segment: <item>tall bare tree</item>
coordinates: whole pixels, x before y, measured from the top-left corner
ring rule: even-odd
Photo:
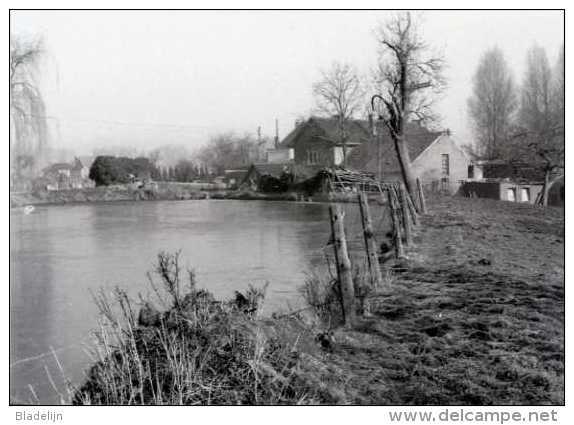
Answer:
[[[398,14],[380,25],[375,31],[380,48],[379,62],[375,75],[376,84],[379,88],[384,107],[380,114],[393,139],[404,183],[410,196],[415,200],[414,191],[415,185],[408,148],[408,141],[405,134],[406,124],[412,120],[417,120],[424,124],[436,120],[437,116],[433,113],[432,106],[437,94],[444,88],[445,82],[443,76],[444,60],[442,55],[432,52],[429,46],[422,38],[419,32],[420,23],[411,16],[410,12]]]
[[[473,79],[473,95],[468,101],[468,108],[474,131],[478,143],[477,150],[478,156],[488,159],[495,159],[501,155],[501,146],[507,139],[509,135],[517,106],[517,97],[512,75],[509,70],[506,61],[502,52],[498,47],[494,47],[483,54]]]
[[[534,46],[527,52],[527,65],[521,91],[521,97],[519,113],[519,123],[531,132],[540,133],[549,128],[552,124],[552,73],[545,50],[539,46]]]
[[[563,56],[560,58],[553,74],[543,47],[534,46],[527,52],[527,65],[523,83],[521,89],[518,129],[511,139],[506,155],[508,159],[525,161],[539,165],[544,172],[544,184],[540,204],[547,205],[550,187],[563,174],[564,166],[564,87]]]
[[[23,178],[22,173],[27,171],[33,173],[38,164],[38,160],[42,154],[47,144],[47,128],[44,102],[37,84],[37,77],[39,61],[44,52],[43,43],[41,39],[30,41],[25,41],[17,36],[11,35],[10,40],[10,66],[9,70],[10,86],[9,90],[10,98],[10,120],[11,136],[10,141],[11,177],[17,180]]]
[[[322,71],[321,79],[313,85],[313,93],[318,110],[329,117],[335,116],[338,121],[338,138],[337,143],[341,143],[343,148],[343,165],[346,165],[348,130],[349,123],[360,110],[364,103],[364,97],[365,93],[356,69],[351,65],[347,63],[334,62],[329,69]]]
[[[564,127],[565,115],[565,84],[564,75],[565,71],[564,52],[564,44],[560,47],[558,58],[553,71],[552,91],[553,107],[553,111],[556,122],[561,126]]]

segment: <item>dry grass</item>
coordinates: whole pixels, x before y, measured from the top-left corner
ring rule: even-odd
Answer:
[[[329,361],[348,372],[347,397],[355,404],[479,404],[564,404],[564,210],[486,200],[444,197],[430,200],[431,215],[424,217],[415,239],[416,244],[407,252],[409,259],[407,271],[394,274],[392,282],[372,303],[373,318],[366,319],[353,331],[335,331],[335,343]]]
[[[148,300],[137,315],[132,301],[123,291],[117,289],[111,298],[102,291],[95,298],[102,315],[102,322],[97,333],[98,342],[93,351],[96,364],[91,368],[87,382],[75,393],[74,404],[97,404],[114,405],[137,404],[268,404],[333,403],[342,402],[338,389],[342,382],[339,374],[321,361],[313,333],[295,317],[271,320],[259,319],[257,313],[265,294],[260,290],[251,287],[244,293],[236,293],[236,298],[228,302],[217,302],[208,291],[196,289],[192,273],[188,274],[188,289],[183,296],[178,257],[160,253],[156,273],[162,284],[152,284],[159,299],[170,302],[166,310],[157,311]],[[161,287],[168,295],[162,294]]]

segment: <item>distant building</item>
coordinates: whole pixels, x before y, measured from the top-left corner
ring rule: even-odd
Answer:
[[[405,136],[408,148],[412,172],[428,190],[441,191],[453,194],[457,192],[463,182],[467,177],[468,170],[471,160],[453,137],[449,131],[432,131],[417,123],[408,123],[405,130]],[[388,181],[397,181],[402,179],[402,173],[394,142],[389,132],[386,129],[383,133],[363,144],[352,151],[348,163],[350,168],[365,171],[372,173],[381,180]]]
[[[326,167],[338,166],[344,164],[344,157],[349,155],[354,148],[369,140],[370,136],[367,122],[359,120],[349,120],[346,130],[347,136],[344,144],[341,139],[338,121],[337,117],[329,118],[312,117],[305,121],[298,123],[279,145],[279,149],[290,153],[284,154],[297,165],[318,165]]]
[[[88,178],[89,170],[83,165],[81,160],[76,157],[73,164],[67,163],[56,163],[49,166],[44,169],[41,177],[34,182],[34,188],[46,190],[56,190],[79,189],[89,187],[94,187],[94,182]]]
[[[500,160],[479,160],[474,162],[469,166],[468,177],[461,189],[463,195],[470,197],[488,198],[509,201],[536,204],[541,197],[544,184],[544,173],[541,167],[531,164]],[[559,205],[565,199],[560,191],[560,185],[563,189],[563,184],[558,183],[550,189],[549,204]]]
[[[248,188],[255,191],[266,191],[264,187],[266,182],[274,180],[278,181],[283,177],[287,175],[292,175],[293,171],[293,163],[261,163],[259,164],[252,164],[247,171],[240,185],[242,187]]]
[[[86,155],[84,156],[80,156],[75,159],[79,159],[82,165],[82,169],[81,173],[83,179],[88,179],[91,166],[96,158],[93,156]]]
[[[345,144],[341,140],[338,118],[324,118],[312,117],[307,120],[299,123],[296,127],[279,145],[284,159],[287,150],[291,151],[289,157],[296,166],[313,166],[332,167],[344,165],[348,168],[372,173],[381,180],[387,181],[402,180],[402,175],[394,142],[388,130],[383,127],[381,135],[373,136],[368,120],[351,120],[347,123]],[[456,193],[466,178],[471,160],[448,131],[432,131],[416,122],[406,124],[405,134],[413,173],[428,189]]]
[[[242,183],[245,178],[249,170],[248,166],[243,168],[233,169],[229,170],[225,170],[224,174],[224,178],[223,182],[227,185],[228,188],[232,189],[236,189]]]

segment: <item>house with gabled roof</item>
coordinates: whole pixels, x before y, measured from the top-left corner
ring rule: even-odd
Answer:
[[[306,166],[319,166],[329,167],[342,165],[346,156],[356,147],[369,140],[370,134],[367,120],[348,120],[345,130],[346,136],[343,144],[338,120],[335,116],[331,118],[311,117],[307,120],[298,123],[294,129],[286,136],[279,146],[279,150],[293,150],[289,156],[295,164]]]
[[[42,178],[36,182],[36,186],[40,186],[46,189],[51,190],[79,189],[94,186],[94,182],[89,179],[88,176],[89,170],[85,167],[80,159],[76,157],[73,163],[56,163],[49,166],[44,169]]]
[[[471,159],[449,131],[434,131],[429,129],[417,122],[411,122],[406,125],[405,134],[413,174],[420,180],[427,190],[456,193],[463,182],[468,176]],[[402,178],[401,168],[398,159],[394,142],[389,132],[386,129],[376,137],[371,137],[368,141],[353,149],[350,154],[347,163],[350,168],[365,171],[372,173],[381,180],[388,181],[396,181]]]
[[[365,120],[351,120],[347,123],[345,145],[341,141],[340,132],[337,117],[328,118],[312,117],[298,124],[279,145],[280,149],[290,149],[293,163],[298,166],[331,167],[345,164],[346,168],[370,172],[381,180],[390,181],[400,180],[402,176],[393,140],[387,129],[375,137],[370,129],[369,122]],[[463,181],[467,179],[471,160],[449,131],[432,131],[417,122],[411,122],[406,125],[405,133],[413,172],[428,190],[456,193]]]

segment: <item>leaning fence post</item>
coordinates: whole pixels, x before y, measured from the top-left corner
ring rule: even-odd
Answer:
[[[412,220],[413,225],[416,226],[418,225],[418,219],[417,217],[418,215],[412,199],[409,193],[407,191],[406,197],[408,206]]]
[[[339,281],[339,285],[343,310],[344,321],[346,326],[352,326],[355,321],[355,297],[352,277],[351,264],[348,253],[343,220],[343,215],[339,207],[335,205],[331,205],[329,209],[331,224],[333,235],[333,242],[335,253],[335,259],[337,263],[337,270]]]
[[[426,208],[426,203],[423,189],[419,178],[416,179],[419,199],[420,201],[421,213],[426,214],[427,209]]]
[[[408,196],[406,190],[403,185],[400,185],[399,188],[401,209],[403,217],[403,224],[405,232],[405,242],[407,246],[412,245],[412,238],[411,223],[409,215],[409,211],[407,197]]]
[[[372,222],[369,209],[367,196],[363,193],[359,193],[359,203],[362,222],[365,245],[371,279],[371,286],[375,288],[380,288],[382,285],[382,277],[380,268],[378,263],[377,252]]]
[[[399,219],[397,215],[397,202],[393,187],[391,186],[387,188],[388,200],[393,228],[393,236],[395,248],[395,253],[397,258],[400,258],[404,256],[402,241],[401,227]]]

